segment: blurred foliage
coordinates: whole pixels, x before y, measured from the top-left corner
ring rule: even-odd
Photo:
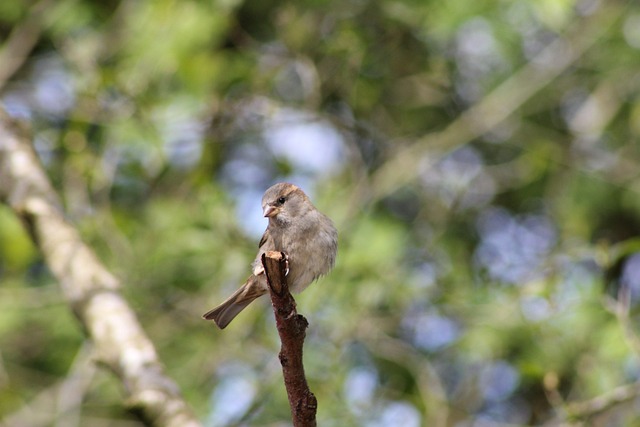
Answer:
[[[84,238],[125,284],[123,290],[190,404],[208,425],[288,425],[289,411],[277,357],[279,343],[267,301],[252,305],[224,332],[199,317],[244,281],[263,226],[259,205],[263,189],[276,180],[292,180],[309,192],[317,206],[335,220],[341,234],[336,270],[297,298],[299,309],[310,321],[305,351],[306,372],[319,401],[319,426],[482,426],[542,424],[563,415],[564,402],[583,401],[640,379],[638,344],[640,285],[640,92],[640,8],[635,2],[586,0],[451,1],[171,1],[4,0],[0,5],[0,37],[20,64],[9,80],[0,82],[3,107],[30,126],[37,152]],[[139,425],[121,405],[121,386],[109,373],[92,369],[89,345],[23,227],[7,208],[0,207],[0,413],[6,425]],[[493,99],[491,114],[504,114],[504,120],[453,142],[437,135],[484,100]],[[588,418],[589,425],[637,426],[638,398]],[[382,167],[392,164],[405,179],[382,192],[373,185]],[[516,80],[524,68],[548,80]],[[394,163],[411,146],[413,164]],[[513,80],[520,83],[509,92],[499,90]]]

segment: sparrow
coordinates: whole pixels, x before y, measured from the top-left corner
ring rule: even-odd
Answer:
[[[262,199],[263,214],[268,220],[268,225],[259,243],[259,249],[252,266],[252,273],[243,285],[221,304],[203,315],[205,320],[213,320],[220,329],[224,329],[244,308],[257,298],[269,292],[267,281],[261,259],[264,252],[271,251],[284,252],[288,257],[288,268],[287,281],[292,292],[300,292],[321,276],[327,274],[335,264],[337,249],[337,231],[330,219],[315,208],[308,196],[298,187],[290,183],[278,183],[266,190]]]

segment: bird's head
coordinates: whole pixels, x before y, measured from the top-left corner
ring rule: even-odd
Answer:
[[[287,224],[294,220],[294,218],[304,215],[308,211],[313,209],[313,206],[304,192],[298,187],[289,183],[278,183],[269,188],[265,193],[262,199],[263,216],[269,218],[270,223],[275,222],[279,224]]]

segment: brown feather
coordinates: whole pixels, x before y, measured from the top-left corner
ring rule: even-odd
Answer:
[[[290,290],[294,292],[300,292],[319,277],[327,273],[334,265],[337,249],[337,232],[331,220],[316,209],[303,191],[295,185],[287,183],[280,183],[272,186],[265,193],[262,200],[263,213],[269,218],[269,224],[259,243],[259,249],[252,265],[253,273],[244,285],[220,305],[204,315],[205,319],[214,320],[220,328],[226,327],[233,318],[255,299],[269,291],[261,261],[262,254],[268,251],[284,251],[289,257],[289,273],[287,277]]]
[[[252,275],[243,286],[238,289],[228,298],[222,303],[202,316],[207,320],[213,320],[220,329],[224,329],[239,313],[255,299],[265,294],[266,290],[261,287],[259,278]]]

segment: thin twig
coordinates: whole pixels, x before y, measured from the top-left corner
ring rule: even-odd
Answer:
[[[96,371],[96,367],[92,360],[94,349],[92,343],[85,341],[79,350],[65,379],[60,386],[57,398],[56,409],[56,414],[54,427],[72,427],[81,426],[81,406]]]
[[[283,371],[283,376],[291,410],[294,427],[312,427],[316,426],[317,399],[309,388],[306,380],[302,358],[305,333],[308,323],[306,319],[296,311],[296,303],[289,291],[286,276],[286,257],[282,252],[270,251],[262,255],[262,261],[270,288],[270,294],[275,316],[276,324],[281,341],[281,350],[279,356]]]
[[[554,40],[535,57],[478,102],[463,113],[443,130],[429,134],[405,148],[398,148],[394,154],[372,177],[371,187],[374,191],[374,198],[381,198],[419,177],[419,169],[429,167],[439,160],[443,153],[449,152],[493,130],[507,120],[528,100],[564,72],[603,36],[623,13],[624,7],[602,7],[598,14],[578,20],[561,36]]]
[[[597,397],[581,402],[569,403],[566,408],[567,417],[571,419],[580,419],[589,417],[606,411],[617,405],[627,402],[640,396],[640,382],[617,387]]]
[[[42,22],[43,16],[52,4],[51,0],[43,0],[31,7],[29,15],[21,22],[14,27],[5,42],[0,48],[0,88],[2,88],[15,72],[20,69],[39,40],[43,27]]]

